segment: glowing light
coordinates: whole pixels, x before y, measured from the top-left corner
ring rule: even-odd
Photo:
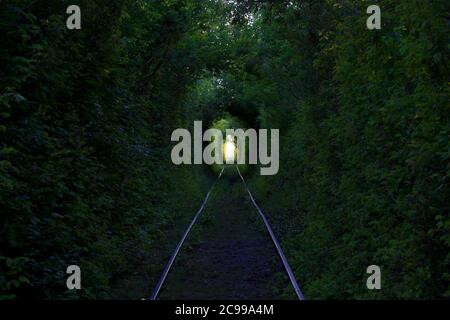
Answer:
[[[226,139],[226,141],[224,145],[224,155],[226,163],[234,163],[235,161],[236,152],[236,148],[235,144],[231,135],[228,135]]]

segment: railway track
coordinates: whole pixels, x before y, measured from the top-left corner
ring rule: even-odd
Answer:
[[[189,235],[193,227],[202,213],[215,186],[222,176],[224,169],[222,169],[217,178],[211,186],[206,195],[198,211],[197,211],[177,245],[162,273],[149,299],[152,300],[157,300],[160,292],[171,269],[185,241]],[[303,301],[305,298],[298,284],[294,274],[274,233],[265,215],[255,200],[247,184],[238,167],[236,166],[237,172],[253,205],[257,211],[264,224],[265,228],[268,232],[280,258],[283,265],[284,269],[287,274],[298,299]]]

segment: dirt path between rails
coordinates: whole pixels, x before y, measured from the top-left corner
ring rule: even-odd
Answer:
[[[284,270],[275,248],[261,220],[246,193],[243,184],[236,177],[230,178],[225,176],[219,182],[212,193],[208,203],[197,224],[192,230],[171,270],[161,291],[159,299],[163,300],[214,299],[281,299],[281,293],[286,287],[289,280],[284,274]],[[292,299],[296,298],[293,292]]]

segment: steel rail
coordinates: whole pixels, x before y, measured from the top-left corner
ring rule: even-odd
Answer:
[[[277,250],[280,257],[294,289],[297,296],[299,300],[306,300],[298,284],[295,276],[282,250],[282,249],[273,232],[266,217],[256,202],[251,192],[240,171],[236,164],[236,168],[241,179],[248,193],[253,204],[256,208],[264,223]]]
[[[201,206],[195,215],[182,237],[175,249],[173,253],[163,271],[150,297],[150,300],[156,300],[160,291],[169,272],[183,244],[188,235],[204,208],[207,202],[211,192],[219,179],[221,178],[224,169],[223,167],[218,177],[212,185],[207,193]]]

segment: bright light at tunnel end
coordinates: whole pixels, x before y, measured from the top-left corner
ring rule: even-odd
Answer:
[[[188,164],[206,164],[210,165],[214,164],[223,165],[225,160],[225,164],[235,164],[237,158],[237,164],[260,164],[260,175],[274,175],[278,173],[279,167],[279,129],[270,129],[270,147],[268,142],[269,136],[268,129],[259,129],[258,131],[254,129],[226,129],[226,141],[224,142],[222,131],[215,128],[211,128],[203,132],[202,125],[202,121],[194,121],[194,125],[193,140],[190,131],[184,128],[175,129],[172,133],[171,138],[171,142],[179,142],[172,148],[171,155],[171,160],[175,165]],[[203,150],[203,142],[209,142],[209,143]]]
[[[235,162],[235,156],[237,152],[236,146],[234,142],[234,137],[231,135],[227,135],[225,144],[224,145],[224,152],[225,162],[228,164],[234,164]]]

